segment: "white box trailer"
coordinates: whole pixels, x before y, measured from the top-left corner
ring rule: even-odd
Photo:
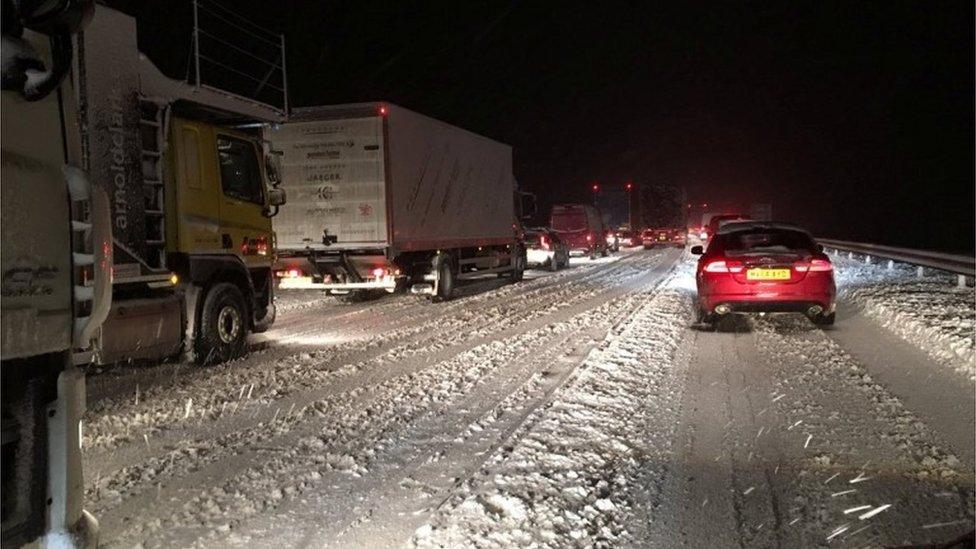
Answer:
[[[360,295],[369,290],[392,291],[412,284],[414,292],[448,298],[455,281],[493,274],[506,274],[520,280],[525,261],[512,166],[512,147],[388,103],[366,103],[294,109],[287,123],[268,129],[272,148],[281,153],[281,180],[290,200],[274,220],[279,258],[276,268],[282,289],[319,288],[340,295]]]

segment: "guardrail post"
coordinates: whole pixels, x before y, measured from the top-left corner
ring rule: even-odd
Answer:
[[[961,275],[957,275],[957,284],[959,288],[966,288],[967,286],[967,282],[966,277],[967,276],[959,274]]]
[[[852,252],[848,252],[848,259],[854,260],[854,253]]]
[[[894,261],[892,260],[888,260],[887,267],[888,270],[893,270],[894,266]]]
[[[871,259],[872,259],[870,255],[865,255],[865,264],[871,264]]]
[[[916,273],[918,278],[923,278],[924,276],[924,268],[923,266],[919,266],[917,267],[917,271]]]

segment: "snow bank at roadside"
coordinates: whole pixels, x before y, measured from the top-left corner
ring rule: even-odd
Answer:
[[[442,512],[416,531],[412,544],[419,547],[612,546],[634,543],[627,526],[630,513],[634,512],[634,488],[644,457],[653,449],[668,445],[669,434],[648,429],[648,415],[656,416],[655,422],[675,415],[680,397],[673,378],[673,358],[691,314],[686,296],[677,289],[664,289],[653,295],[583,363],[577,376],[555,393],[552,404],[533,413],[513,439],[518,442],[501,448],[485,464],[479,485],[462,487],[468,494],[449,503]]]
[[[898,264],[892,269],[887,269],[886,265],[869,264],[841,257],[834,259],[837,270],[837,285],[843,296],[862,307],[865,313],[891,331],[927,352],[941,362],[972,379],[976,379],[976,297],[973,288],[958,288],[955,284],[955,277],[944,274],[928,274],[923,278],[916,278],[915,267]]]

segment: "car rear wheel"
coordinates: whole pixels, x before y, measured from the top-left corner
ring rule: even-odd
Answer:
[[[830,326],[834,325],[835,321],[835,313],[831,313],[825,314],[822,313],[811,317],[811,321],[818,326]]]

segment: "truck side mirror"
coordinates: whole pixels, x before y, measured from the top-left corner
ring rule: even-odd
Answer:
[[[270,218],[276,216],[280,206],[285,204],[287,200],[285,190],[277,187],[268,188],[268,203],[264,208],[262,214],[266,217]]]
[[[286,204],[287,200],[286,191],[278,186],[273,188],[269,189],[268,198],[269,205],[274,206],[280,206]]]
[[[699,245],[694,245],[696,246],[692,246],[690,250],[691,254],[696,255],[702,255],[704,252],[703,246]]]

